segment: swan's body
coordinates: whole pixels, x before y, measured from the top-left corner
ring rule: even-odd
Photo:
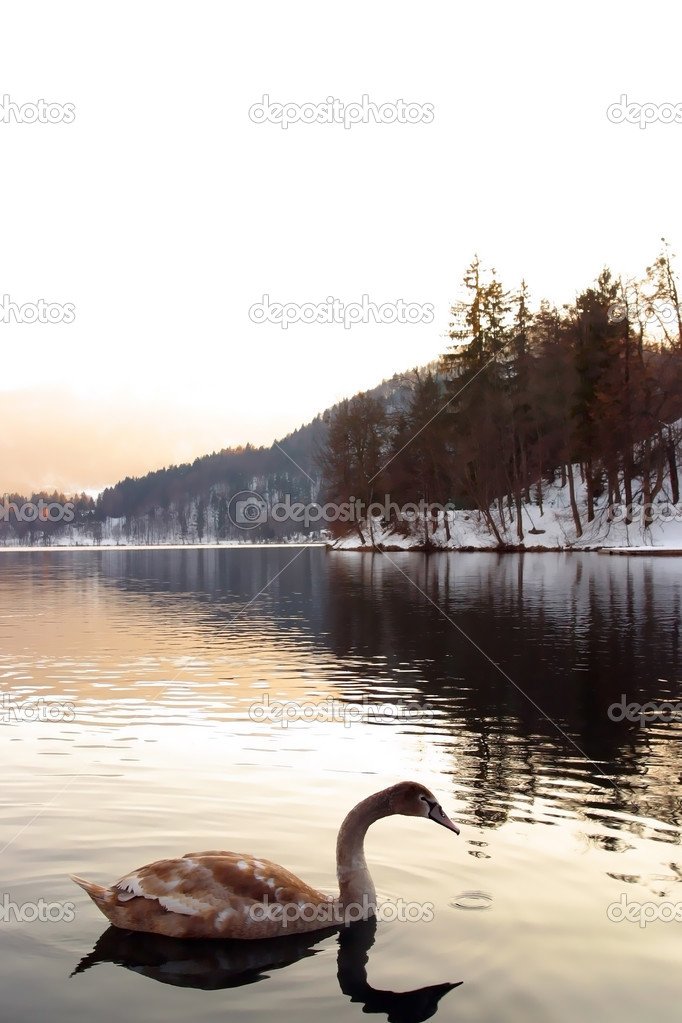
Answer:
[[[427,817],[458,833],[428,788],[414,782],[402,782],[364,799],[348,814],[340,828],[337,843],[337,873],[341,894],[335,899],[314,889],[284,868],[265,859],[223,851],[189,853],[181,858],[161,860],[131,872],[107,888],[72,875],[111,923],[120,928],[183,938],[255,939],[313,931],[371,916],[376,907],[376,894],[364,856],[364,838],[368,827],[381,818],[394,814]]]

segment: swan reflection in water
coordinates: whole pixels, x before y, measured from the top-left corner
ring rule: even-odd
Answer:
[[[367,979],[368,952],[375,940],[377,920],[373,917],[341,928],[333,927],[311,933],[251,941],[184,940],[109,927],[100,937],[92,951],[81,959],[71,975],[79,974],[98,964],[109,962],[166,984],[209,990],[236,987],[266,979],[269,971],[285,967],[320,952],[312,946],[338,933],[337,976],[341,991],[355,1003],[362,1003],[364,1013],[386,1013],[389,1023],[420,1023],[436,1014],[440,998],[463,982],[438,984],[404,992],[373,989]]]

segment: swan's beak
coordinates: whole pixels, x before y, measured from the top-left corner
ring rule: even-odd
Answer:
[[[460,832],[459,827],[446,816],[440,807],[434,807],[429,814],[430,819],[452,831],[459,836]]]

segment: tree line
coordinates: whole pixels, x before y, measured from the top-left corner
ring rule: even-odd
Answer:
[[[652,503],[668,478],[674,503],[680,501],[677,460],[682,412],[682,309],[669,246],[664,241],[662,252],[639,279],[622,280],[605,267],[593,284],[560,310],[545,300],[533,311],[525,281],[512,293],[476,255],[463,276],[463,296],[453,305],[447,335],[450,341],[436,368],[411,372],[407,402],[396,409],[370,393],[361,393],[339,405],[330,418],[328,438],[319,455],[326,501],[423,503],[478,509],[502,547],[501,528],[513,523],[518,539],[523,539],[522,504],[533,500],[542,512],[545,486],[559,479],[568,486],[576,535],[595,517],[595,503],[604,496],[610,504]],[[579,466],[587,507],[579,509],[572,466]]]

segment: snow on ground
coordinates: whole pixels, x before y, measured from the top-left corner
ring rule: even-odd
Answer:
[[[609,507],[605,496],[595,502],[595,518],[588,524],[586,490],[577,465],[573,469],[575,495],[583,533],[578,537],[571,509],[568,482],[542,483],[542,508],[537,485],[531,489],[530,500],[523,504],[523,540],[518,539],[514,508],[492,506],[490,512],[506,550],[602,550],[614,553],[645,553],[682,552],[682,503],[672,504],[669,480],[665,481],[652,506],[652,523],[645,525],[642,504],[641,483],[633,483],[633,511],[631,523],[626,523],[623,507]],[[389,550],[432,549],[457,550],[500,550],[498,541],[480,511],[441,510],[436,519],[429,519],[427,537],[424,516],[419,520],[385,524],[380,518],[361,522],[362,542],[355,527],[342,538],[332,542],[330,533],[320,528],[306,534],[293,524],[290,535],[269,542],[296,544],[327,541],[336,550],[370,550],[377,547]],[[113,519],[90,525],[65,524],[48,539],[50,548],[98,547],[103,548],[244,546],[261,545],[267,542],[247,529],[240,538],[217,541],[215,529],[208,522],[200,540],[196,524],[196,508],[192,505],[183,536],[176,519],[162,526],[158,521]],[[45,549],[39,539],[32,548],[13,535],[0,541],[8,549]]]
[[[665,485],[653,504],[653,520],[649,526],[645,525],[640,493],[635,496],[636,507],[630,523],[625,523],[625,509],[620,506],[609,507],[604,497],[595,503],[595,519],[588,523],[586,489],[577,466],[573,466],[574,486],[583,535],[578,537],[571,509],[568,482],[562,487],[559,481],[543,487],[542,512],[538,503],[537,488],[533,488],[530,502],[523,504],[523,541],[518,539],[515,509],[491,507],[490,512],[506,547],[522,550],[623,550],[634,553],[651,553],[653,549],[682,552],[682,504],[672,505],[668,489]],[[427,547],[452,550],[499,549],[499,543],[479,511],[439,511],[435,530],[429,523],[427,540],[424,520],[401,527],[383,524],[380,519],[360,524],[365,542],[361,543],[356,529],[333,544],[335,550],[355,550],[376,547],[395,550],[423,549]],[[444,519],[447,515],[450,537],[449,541]]]

